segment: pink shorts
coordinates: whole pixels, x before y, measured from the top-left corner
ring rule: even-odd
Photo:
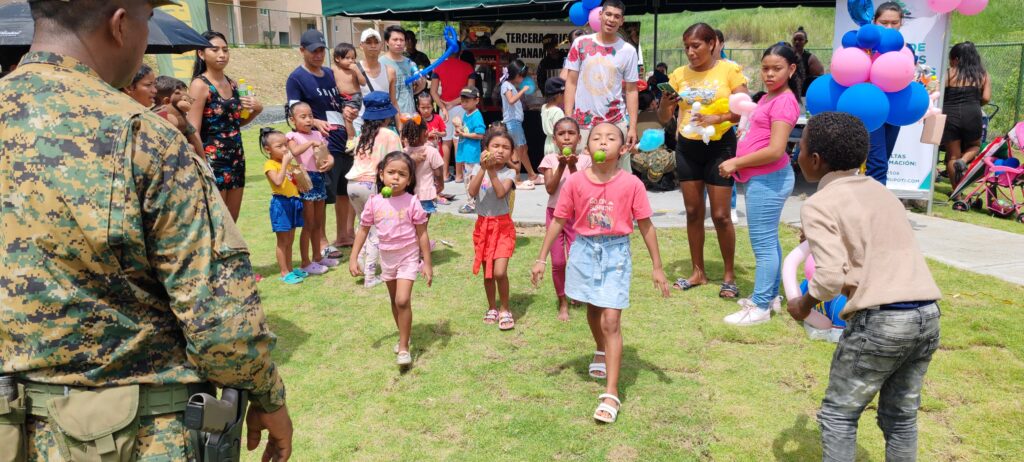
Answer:
[[[394,250],[380,250],[381,264],[382,272],[380,276],[383,281],[390,281],[398,279],[410,280],[415,281],[420,271],[420,252],[419,245],[415,243],[403,248]]]

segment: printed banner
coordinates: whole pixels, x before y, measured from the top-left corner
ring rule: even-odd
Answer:
[[[180,0],[181,6],[171,5],[160,7],[164,11],[187,24],[200,33],[204,32],[208,29],[206,5],[205,0]],[[169,75],[188,83],[192,78],[192,71],[196,56],[194,52],[179,54],[166,54],[156,55],[160,75]]]
[[[933,145],[920,143],[920,139],[923,128],[923,121],[902,127],[889,164],[887,187],[903,197],[919,197],[929,200],[935,170],[934,165],[937,148]],[[906,41],[918,57],[918,64],[932,67],[936,73],[944,71],[944,49],[949,31],[949,14],[936,14],[928,5],[926,0],[904,0],[896,2],[903,6],[905,20],[900,30]],[[837,0],[834,45],[835,49],[841,48],[842,34],[860,27],[854,22],[853,15],[873,14],[875,6],[870,0]],[[851,3],[858,10],[871,6],[870,11],[849,11]],[[939,82],[943,81],[940,74]]]

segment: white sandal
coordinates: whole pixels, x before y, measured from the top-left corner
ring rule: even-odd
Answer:
[[[412,364],[412,358],[410,353],[406,351],[402,351],[397,354],[396,364],[400,366],[406,366]]]
[[[613,395],[607,393],[599,395],[599,399],[600,403],[593,416],[595,420],[606,423],[613,423],[616,421],[618,412],[621,405],[619,398]],[[603,401],[606,399],[612,399],[620,407],[613,407]],[[602,411],[607,412],[610,416],[610,418],[599,415]]]
[[[606,363],[601,363],[593,362],[589,364],[588,373],[591,377],[599,379],[605,379],[607,375]],[[606,357],[605,352],[601,351],[595,351],[594,355],[596,356],[600,355]],[[602,373],[605,375],[596,375],[597,371]]]

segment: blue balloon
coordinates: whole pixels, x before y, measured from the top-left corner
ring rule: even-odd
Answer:
[[[845,33],[842,38],[841,43],[843,48],[847,48],[858,47],[858,33],[856,30],[852,30]]]
[[[642,151],[647,152],[653,151],[663,145],[665,140],[664,129],[648,129],[643,132],[637,147]]]
[[[439,65],[449,58],[453,54],[458,52],[460,46],[458,36],[453,26],[445,26],[443,33],[444,38],[447,45],[446,49],[439,58],[425,68],[419,70],[405,80],[405,85],[410,85],[421,77],[426,77]]]
[[[569,13],[569,18],[572,23],[577,26],[583,26],[587,24],[589,20],[589,10],[586,10],[582,2],[576,2],[570,6]]]
[[[886,94],[889,102],[889,113],[886,121],[890,124],[900,126],[910,125],[918,121],[924,116],[928,109],[930,102],[929,96],[926,88],[921,84],[917,82],[913,82],[901,91]]]
[[[813,115],[823,112],[835,111],[840,97],[847,88],[839,84],[832,79],[831,75],[826,74],[814,80],[809,87],[806,96],[806,107],[809,113]]]
[[[824,307],[827,315],[832,320],[833,327],[844,328],[846,327],[846,323],[840,316],[841,313],[847,302],[847,299],[844,295],[840,294],[833,299],[825,303]]]
[[[532,95],[536,91],[537,85],[533,77],[529,76],[525,76],[519,86],[519,90],[526,86],[529,87],[525,93],[527,95]]]
[[[583,8],[589,15],[589,11],[601,5],[602,0],[582,0]]]
[[[873,18],[874,6],[872,0],[847,0],[848,11],[851,19],[859,26],[865,25],[871,22]]]
[[[877,47],[881,39],[882,30],[883,28],[874,24],[868,24],[861,27],[857,33],[858,45],[861,48],[871,50]]]
[[[887,120],[889,113],[889,100],[886,94],[874,84],[868,83],[861,83],[850,87],[841,95],[837,103],[836,110],[840,112],[846,112],[859,118],[864,124],[869,133],[882,126]]]
[[[877,46],[877,51],[880,53],[884,53],[901,50],[904,46],[904,38],[898,30],[887,28],[882,28],[879,42]]]

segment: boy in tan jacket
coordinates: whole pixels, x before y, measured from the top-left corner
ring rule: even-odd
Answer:
[[[818,191],[806,201],[801,210],[802,228],[816,262],[816,270],[805,295],[788,301],[788,310],[794,319],[803,320],[820,300],[830,300],[842,292],[849,299],[840,316],[848,323],[833,357],[828,385],[818,417],[822,433],[823,461],[854,461],[857,427],[862,411],[878,393],[878,424],[886,439],[886,461],[915,461],[917,450],[916,418],[922,383],[933,353],[939,347],[939,308],[936,302],[942,296],[918,247],[904,209],[898,199],[881,184],[857,172],[865,159],[869,148],[868,133],[858,118],[845,113],[825,112],[810,119],[804,131],[798,162],[807,182],[819,182]]]

